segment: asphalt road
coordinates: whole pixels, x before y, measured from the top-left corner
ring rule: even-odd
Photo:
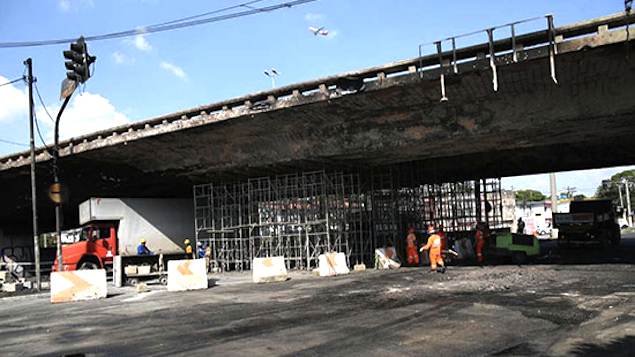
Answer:
[[[0,356],[81,354],[92,355],[238,355],[277,355],[310,356],[337,355],[487,356],[558,355],[589,356],[632,356],[635,349],[635,239],[629,237],[616,252],[599,252],[591,248],[562,252],[546,244],[546,250],[552,253],[540,264],[524,266],[451,267],[446,275],[430,273],[424,268],[412,268],[393,271],[370,271],[329,278],[318,278],[306,273],[293,273],[290,281],[270,284],[251,284],[249,274],[224,274],[217,277],[217,285],[207,290],[176,293],[169,293],[159,286],[151,286],[152,292],[137,294],[132,288],[112,289],[109,298],[97,301],[50,305],[47,295],[20,296],[0,299]]]

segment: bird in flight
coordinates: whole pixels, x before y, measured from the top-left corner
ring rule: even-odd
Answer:
[[[318,28],[314,27],[309,27],[308,29],[316,36],[320,35],[323,36],[328,36],[329,32],[323,26]]]

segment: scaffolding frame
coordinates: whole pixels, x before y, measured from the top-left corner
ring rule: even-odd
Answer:
[[[400,170],[390,168],[368,172],[335,172],[317,171],[247,179],[244,183],[213,183],[194,186],[195,223],[197,241],[210,246],[212,253],[212,261],[223,271],[251,269],[253,259],[259,257],[284,256],[287,269],[310,269],[317,267],[319,254],[336,251],[345,253],[350,264],[373,264],[375,249],[391,244],[402,254],[405,250],[404,238],[409,227],[422,231],[428,223],[442,228],[448,237],[455,239],[471,236],[477,222],[486,222],[492,228],[503,228],[500,179],[485,179],[440,183],[420,183],[414,174],[406,179]]]

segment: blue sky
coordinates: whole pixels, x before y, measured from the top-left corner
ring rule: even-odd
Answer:
[[[89,43],[90,52],[98,57],[94,76],[83,89],[84,93],[73,100],[64,116],[61,135],[67,137],[270,88],[271,83],[262,71],[274,66],[280,73],[276,85],[283,85],[416,56],[419,44],[454,35],[549,13],[554,14],[556,26],[617,12],[623,10],[623,0],[489,1],[341,0],[321,0],[302,6],[169,32]],[[138,0],[2,0],[0,4],[0,42],[50,39],[92,35],[137,28],[241,3],[247,0],[199,1]],[[23,75],[23,60],[32,56],[38,86],[52,116],[57,112],[60,81],[65,77],[62,52],[68,45],[55,45],[43,47],[0,49],[0,84]],[[28,126],[24,85],[0,87],[0,140],[28,144]],[[592,192],[603,177],[621,169],[563,174],[558,186],[575,186],[587,194]],[[506,186],[548,189],[542,176],[505,179]],[[38,116],[46,139],[50,139],[52,125],[36,99]],[[325,26],[331,33],[326,37],[315,37],[307,30],[308,26]],[[27,147],[0,142],[0,157]],[[518,32],[527,31],[543,26],[543,21],[519,27]],[[285,0],[266,0],[256,5],[271,5]],[[463,41],[477,42],[485,38],[474,37]]]

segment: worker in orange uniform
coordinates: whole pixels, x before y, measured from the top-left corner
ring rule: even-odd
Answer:
[[[408,230],[408,234],[406,238],[407,244],[406,248],[407,258],[407,263],[410,265],[419,265],[419,258],[417,250],[417,246],[415,230],[412,226]]]
[[[444,274],[446,270],[444,264],[441,254],[442,239],[439,235],[435,233],[434,227],[431,224],[428,228],[429,237],[426,245],[421,248],[421,251],[429,250],[429,255],[431,267],[431,271],[434,272],[436,271]],[[437,270],[437,265],[441,268]]]
[[[484,261],[484,251],[486,235],[485,230],[484,224],[481,222],[479,222],[476,227],[475,242],[475,247],[477,262],[479,265],[483,265]]]

